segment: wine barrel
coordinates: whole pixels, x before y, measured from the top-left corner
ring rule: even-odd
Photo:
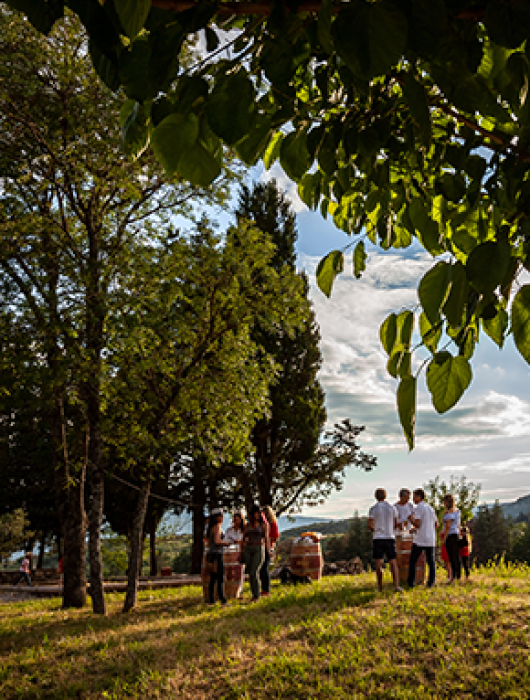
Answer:
[[[160,570],[161,577],[171,577],[172,575],[172,568],[170,567],[161,567],[161,572]]]
[[[313,580],[318,581],[322,578],[323,560],[320,542],[299,540],[295,540],[292,545],[290,555],[290,569],[293,574],[300,576],[308,576]]]
[[[240,563],[241,544],[236,543],[225,548],[223,555],[224,577],[224,592],[227,599],[239,598],[242,591],[244,580],[244,565]]]
[[[406,584],[408,580],[410,559],[413,540],[412,534],[406,532],[396,533],[395,540],[396,544],[397,562],[399,570],[400,584]],[[415,568],[415,585],[423,584],[425,580],[425,571],[426,559],[425,552],[422,552]]]

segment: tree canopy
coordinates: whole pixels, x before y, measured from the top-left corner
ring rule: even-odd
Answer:
[[[90,37],[90,54],[99,76],[113,90],[122,89],[127,99],[121,113],[123,147],[135,158],[150,145],[164,169],[205,187],[222,172],[223,144],[233,147],[244,161],[254,165],[261,157],[268,168],[277,158],[288,176],[297,183],[302,200],[352,236],[353,270],[358,278],[366,266],[365,237],[381,248],[406,248],[416,241],[438,261],[418,285],[421,313],[391,314],[381,328],[381,340],[389,356],[388,371],[399,380],[397,400],[399,414],[410,448],[414,443],[417,376],[426,363],[427,384],[435,408],[440,414],[454,407],[472,380],[471,358],[481,331],[501,348],[509,331],[523,359],[530,362],[530,285],[517,282],[523,267],[530,268],[530,189],[528,173],[530,129],[529,66],[530,7],[522,0],[352,0],[348,2],[191,2],[187,0],[107,0],[69,0],[65,5],[79,16]],[[10,0],[10,5],[25,12],[36,28],[45,33],[64,15],[63,0]],[[317,270],[321,290],[330,295],[334,278],[344,269],[344,250],[330,251]],[[189,39],[200,33],[206,50],[192,66],[180,59]],[[412,363],[412,336],[415,324],[431,358],[416,369]]]

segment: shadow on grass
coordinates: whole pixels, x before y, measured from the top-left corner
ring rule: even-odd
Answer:
[[[275,643],[305,635],[304,625],[320,616],[332,614],[340,610],[360,608],[370,603],[375,596],[374,586],[359,585],[353,578],[295,589],[275,586],[271,597],[250,606],[235,600],[228,608],[204,606],[200,589],[182,589],[175,595],[147,600],[147,592],[142,594],[137,609],[127,615],[116,609],[117,604],[122,605],[123,595],[109,595],[111,613],[106,617],[95,616],[89,611],[63,611],[40,605],[34,614],[40,618],[33,620],[27,614],[32,612],[30,605],[20,604],[11,609],[17,623],[7,625],[6,614],[0,615],[0,652],[7,663],[0,675],[0,695],[3,681],[8,681],[7,698],[16,687],[17,698],[48,697],[81,697],[117,687],[135,688],[146,677],[166,678],[179,663],[208,668],[228,649],[246,645]],[[71,673],[52,673],[56,666],[71,667]],[[129,693],[121,694],[107,697],[125,697]]]

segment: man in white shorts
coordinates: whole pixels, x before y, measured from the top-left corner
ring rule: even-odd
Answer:
[[[378,488],[375,492],[376,504],[370,508],[369,512],[368,527],[373,533],[373,555],[376,565],[376,574],[379,591],[383,590],[383,575],[382,568],[384,556],[386,554],[391,570],[395,590],[401,592],[402,590],[399,584],[399,573],[397,565],[396,556],[395,538],[394,534],[397,524],[397,513],[394,507],[386,501],[386,491]]]

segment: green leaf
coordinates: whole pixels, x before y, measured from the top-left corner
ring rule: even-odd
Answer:
[[[397,333],[399,345],[407,349],[410,347],[414,322],[414,314],[409,310],[405,310],[398,315],[396,320],[397,328]]]
[[[429,322],[434,326],[440,319],[440,312],[446,300],[448,294],[451,277],[451,264],[443,262],[438,262],[433,268],[426,273],[419,284],[418,293],[419,299]]]
[[[380,330],[380,339],[383,346],[388,355],[391,355],[397,338],[397,317],[395,313],[390,313],[381,325]]]
[[[511,316],[512,330],[516,347],[527,363],[530,364],[530,285],[524,285],[518,292],[515,297],[513,302]]]
[[[413,449],[414,445],[416,410],[416,390],[417,382],[415,377],[403,377],[400,382],[397,391],[397,404],[399,417],[409,446],[409,450]]]
[[[154,96],[150,90],[149,79],[149,64],[151,56],[151,49],[147,36],[143,35],[131,43],[129,47],[124,48],[120,53],[119,62],[119,75],[126,93],[128,97],[141,102],[149,98]]]
[[[498,346],[499,348],[503,347],[507,329],[508,328],[509,318],[508,314],[502,306],[498,305],[496,315],[490,319],[481,318],[481,322],[485,332]]]
[[[222,168],[220,163],[210,151],[205,148],[202,144],[197,142],[190,148],[184,152],[178,163],[178,174],[193,184],[202,187],[208,187],[221,173]]]
[[[134,159],[139,158],[149,144],[150,136],[149,119],[142,104],[128,99],[122,106],[120,110],[119,120],[122,127],[121,137],[122,147],[125,153]]]
[[[422,312],[419,320],[420,334],[425,345],[433,355],[436,352],[438,343],[442,334],[443,323],[440,321],[435,325],[431,324],[426,315],[425,312]]]
[[[314,173],[306,173],[298,184],[298,192],[301,200],[311,209],[316,210],[319,203],[321,194],[320,187],[322,177],[320,172]]]
[[[503,282],[509,269],[511,256],[511,247],[507,240],[503,240],[498,242],[488,241],[476,247],[470,254],[466,263],[466,271],[468,279],[473,286],[479,293],[486,294],[490,293]]]
[[[342,272],[344,268],[344,256],[342,252],[337,250],[329,252],[319,263],[316,274],[317,283],[322,292],[329,298],[331,294],[332,287],[336,276]]]
[[[96,44],[91,40],[89,42],[89,50],[94,68],[101,79],[111,91],[116,92],[121,85],[118,70],[117,61],[112,61],[104,54],[100,50]]]
[[[405,78],[404,86],[403,86],[405,97],[409,106],[412,116],[418,127],[422,143],[428,149],[431,142],[432,130],[430,114],[428,106],[426,93],[423,86],[414,76],[411,72],[407,72]]]
[[[467,302],[469,290],[469,285],[465,269],[461,262],[456,262],[451,269],[451,283],[450,292],[447,300],[444,305],[443,310],[446,317],[451,325],[455,327],[462,323],[462,316],[464,308]]]
[[[339,54],[353,71],[358,75],[368,79],[384,74],[401,59],[406,46],[408,27],[406,18],[396,5],[386,0],[370,3],[363,0],[354,0],[341,9],[332,27],[336,47]]]
[[[122,26],[126,34],[130,39],[134,39],[143,27],[148,16],[151,6],[151,0],[114,0],[114,5],[120,20]]]
[[[280,148],[280,163],[286,174],[293,180],[299,180],[308,171],[311,164],[307,147],[307,136],[305,131],[298,131],[300,132],[291,133],[283,139]]]
[[[332,5],[331,0],[322,0],[322,1],[318,15],[317,27],[318,39],[321,46],[327,53],[331,53],[332,51],[331,24],[332,26]]]
[[[235,74],[231,74],[216,84],[208,100],[207,107],[208,120],[213,131],[229,145],[233,145],[249,134],[252,124],[255,105],[255,94],[253,85],[245,69],[241,69]]]
[[[280,149],[283,138],[283,134],[281,131],[277,131],[271,138],[263,156],[263,163],[266,170],[269,170],[270,168],[279,157],[280,153]]]
[[[155,155],[166,171],[170,175],[180,171],[179,163],[184,154],[192,148],[196,141],[199,134],[199,121],[194,113],[188,115],[178,114],[172,114],[167,117],[153,130],[151,140]]]
[[[411,373],[411,352],[403,348],[394,352],[390,357],[387,363],[387,370],[389,374],[395,378],[399,377],[403,378],[412,376]]]
[[[362,273],[366,268],[366,263],[367,255],[365,249],[364,241],[360,240],[357,244],[354,250],[353,258],[353,262],[354,276],[358,279],[362,277]]]
[[[427,386],[432,396],[433,406],[438,413],[444,413],[451,409],[460,399],[472,380],[471,366],[466,358],[461,356],[453,357],[448,351],[443,351],[436,354],[428,365],[427,372]]]
[[[460,201],[464,196],[466,192],[466,184],[463,176],[458,173],[454,174],[444,173],[436,183],[437,191],[444,196],[444,198],[455,203]]]
[[[249,134],[236,144],[236,148],[237,152],[243,161],[249,165],[255,165],[269,140],[271,129],[270,120],[262,114],[258,114],[254,121],[253,126]]]
[[[408,207],[408,215],[417,236],[424,248],[433,256],[439,255],[443,253],[444,249],[440,242],[440,232],[438,224],[431,216],[427,205],[421,197],[416,196],[412,201]]]
[[[43,34],[47,35],[51,30],[56,20],[62,18],[64,13],[64,0],[9,0],[8,5],[15,9],[24,13],[36,30]]]

